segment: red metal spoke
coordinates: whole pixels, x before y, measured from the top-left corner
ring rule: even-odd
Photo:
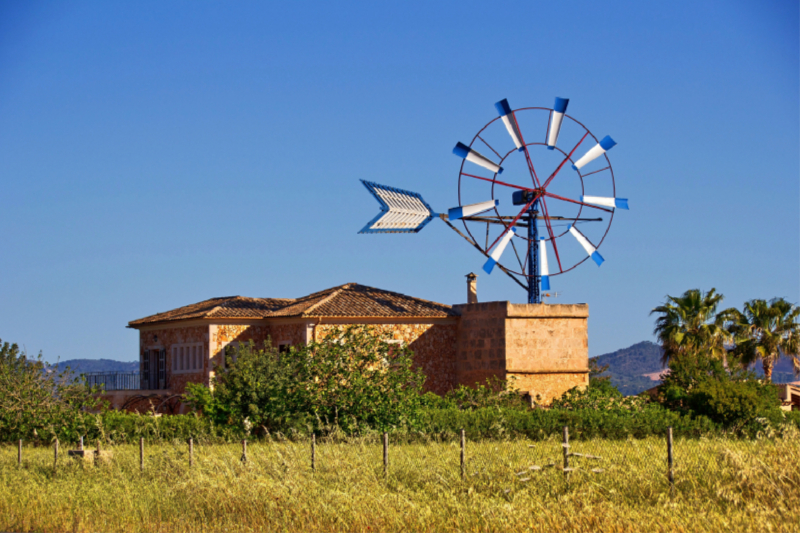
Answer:
[[[556,242],[556,238],[552,229],[550,222],[550,218],[544,196],[543,198],[542,196],[541,201],[543,208],[545,223],[552,242],[559,267],[560,273],[564,272],[561,264],[560,257],[558,251]]]
[[[584,178],[590,175],[604,171],[610,169],[610,166],[608,166],[598,170],[585,174],[582,175]]]
[[[492,146],[479,135],[476,137],[481,140],[490,150],[496,154],[498,158],[502,160],[503,158]]]
[[[486,181],[521,190],[532,191],[533,189],[528,188],[510,184],[494,179],[482,177],[465,173],[462,172],[462,175],[470,177],[477,179]]]
[[[548,192],[544,192],[544,195],[550,197],[560,200],[573,203],[579,205],[604,211],[609,213],[613,213],[613,211],[609,209],[602,207],[593,205],[563,197]]]
[[[516,223],[521,217],[539,197],[540,195],[538,192],[534,197],[520,212],[505,229],[492,244],[489,248],[486,249],[486,253],[497,244],[497,243]]]
[[[575,151],[585,139],[589,134],[588,130],[581,139],[567,156],[558,167],[551,175],[544,184],[542,188],[546,188],[558,173],[566,162],[570,160]]]
[[[533,183],[536,188],[540,188],[540,183],[528,151],[527,144],[526,144],[518,122],[516,119],[515,112],[512,112],[511,116],[515,124],[520,135],[520,140],[522,143],[526,159],[533,182]]]

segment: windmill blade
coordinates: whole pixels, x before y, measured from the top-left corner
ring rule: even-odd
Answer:
[[[594,205],[614,208],[618,208],[628,210],[628,199],[622,198],[587,196],[581,196],[581,202]]]
[[[358,233],[417,233],[432,219],[435,213],[419,194],[409,191],[361,180],[364,185],[381,205],[381,212]]]
[[[576,239],[584,249],[589,256],[593,259],[599,267],[604,261],[603,257],[599,253],[596,249],[588,240],[583,234],[572,225],[569,226],[569,231]]]
[[[503,172],[503,168],[496,164],[492,161],[478,152],[460,142],[459,141],[453,150],[454,154],[468,161],[472,162],[489,170],[494,173],[499,174]]]
[[[562,123],[569,101],[569,99],[567,99],[556,97],[550,124],[547,142],[547,149],[552,150],[555,148]]]
[[[541,290],[550,290],[548,261],[547,263],[546,239],[541,236],[539,246],[539,263],[541,282]]]
[[[516,119],[506,98],[495,104],[496,109],[497,109],[504,124],[515,145],[518,150],[523,150],[524,146],[521,133],[518,126]]]
[[[515,230],[512,226],[503,236],[486,262],[483,267],[483,270],[490,275],[494,267],[499,261],[500,257],[512,238],[515,234]]]
[[[491,200],[488,201],[452,208],[448,210],[448,218],[451,220],[456,220],[468,216],[483,212],[493,208],[499,205],[499,200]]]
[[[606,136],[602,140],[579,159],[572,167],[573,169],[578,170],[587,164],[601,156],[617,144],[610,136]]]

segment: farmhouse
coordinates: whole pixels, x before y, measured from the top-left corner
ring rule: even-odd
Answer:
[[[572,387],[588,385],[588,305],[512,304],[508,302],[477,303],[472,276],[467,297],[472,303],[451,306],[354,283],[338,286],[295,299],[232,296],[215,298],[131,321],[127,326],[139,331],[140,382],[137,390],[109,391],[108,397],[114,407],[123,407],[132,396],[167,397],[181,394],[188,382],[209,384],[215,372],[224,367],[226,353],[238,344],[251,341],[261,346],[268,338],[279,351],[323,338],[332,327],[355,324],[371,324],[391,342],[405,343],[413,350],[415,363],[427,374],[426,389],[441,394],[461,384],[471,386],[492,376],[504,379],[513,378],[517,388],[546,403]]]

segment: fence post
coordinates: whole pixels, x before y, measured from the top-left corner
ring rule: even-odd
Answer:
[[[189,466],[192,467],[194,463],[193,458],[193,440],[194,439],[190,438],[188,443],[189,447]]]
[[[312,433],[311,438],[311,465],[312,471],[316,471],[316,450],[315,435],[316,434]]]
[[[466,475],[465,450],[465,430],[462,428],[460,432],[460,457],[461,477],[463,481]]]
[[[56,438],[54,444],[54,464],[53,469],[55,474],[57,466],[58,454],[59,443],[58,438]]]
[[[565,472],[565,476],[569,474],[567,470],[569,467],[569,438],[568,427],[564,425],[563,432],[563,445],[562,443],[563,451],[563,459]]]
[[[669,426],[667,436],[667,444],[668,466],[668,476],[670,487],[670,496],[674,495],[674,481],[673,458],[673,428]]]
[[[139,448],[140,470],[142,473],[144,470],[144,438],[140,436]]]
[[[383,459],[384,475],[387,476],[388,474],[389,462],[388,445],[389,447],[388,432],[384,432],[383,437]]]
[[[242,455],[241,460],[244,464],[245,463],[247,462],[247,443],[246,439],[242,439]]]
[[[22,443],[23,443],[22,439],[19,439],[18,444],[18,466],[21,466],[22,456]]]
[[[84,440],[83,436],[81,436],[79,442],[79,450],[82,451],[84,450]]]

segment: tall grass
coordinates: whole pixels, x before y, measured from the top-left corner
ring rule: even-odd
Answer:
[[[0,531],[172,532],[193,531],[516,531],[795,531],[800,529],[800,440],[795,436],[752,441],[728,439],[675,439],[675,494],[671,497],[667,479],[666,444],[661,438],[618,440],[589,439],[572,441],[570,451],[601,458],[571,457],[570,464],[578,469],[565,475],[560,439],[468,442],[466,478],[461,477],[458,441],[434,441],[390,445],[388,477],[383,475],[382,450],[379,438],[321,440],[317,446],[317,469],[312,472],[310,442],[277,441],[248,443],[248,462],[242,463],[240,444],[195,445],[194,467],[189,467],[188,446],[179,442],[145,447],[145,472],[140,472],[137,445],[111,446],[112,460],[95,465],[62,456],[54,471],[52,448],[24,448],[22,468],[16,465],[16,446],[0,447]]]

